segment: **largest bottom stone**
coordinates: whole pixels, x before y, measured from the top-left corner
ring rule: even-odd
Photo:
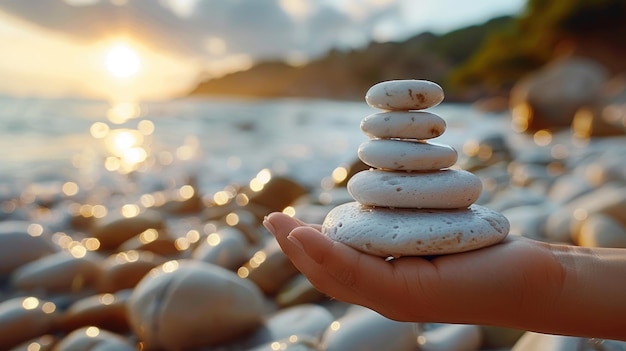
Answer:
[[[496,244],[507,236],[509,229],[509,222],[503,215],[480,205],[473,204],[467,208],[448,210],[412,209],[395,209],[365,206],[357,202],[351,202],[339,206],[330,211],[322,226],[322,233],[334,240],[344,243],[362,252],[383,257],[392,257],[449,254],[472,250]]]

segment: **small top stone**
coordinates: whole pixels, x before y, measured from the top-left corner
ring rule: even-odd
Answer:
[[[424,80],[393,80],[379,83],[373,86],[367,91],[365,99],[368,104],[372,107],[384,110],[397,111],[420,110],[435,106],[442,102],[444,98],[443,89],[437,84],[433,82]]]

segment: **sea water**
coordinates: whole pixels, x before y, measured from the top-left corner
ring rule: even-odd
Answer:
[[[266,169],[276,175],[287,176],[309,187],[314,187],[337,167],[355,161],[358,145],[368,139],[360,130],[360,119],[377,111],[364,102],[294,99],[251,100],[239,99],[184,99],[139,103],[76,99],[51,99],[0,97],[0,184],[7,186],[25,186],[30,183],[51,181],[112,182],[131,178],[149,191],[159,187],[166,187],[168,182],[184,182],[183,178],[193,178],[202,192],[215,192],[230,184],[245,184],[261,170]],[[469,104],[443,104],[429,110],[445,118],[448,127],[445,133],[433,141],[452,145],[459,150],[464,142],[479,135],[506,128],[507,118],[485,114],[472,109]]]

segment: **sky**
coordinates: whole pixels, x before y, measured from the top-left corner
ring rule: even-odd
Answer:
[[[0,95],[63,97],[71,96],[116,99],[163,99],[184,93],[200,79],[205,79],[248,68],[259,60],[281,59],[296,65],[319,57],[332,48],[345,49],[362,47],[373,41],[399,41],[425,31],[442,33],[468,25],[481,23],[495,16],[518,13],[524,7],[525,0],[208,0],[0,0]]]

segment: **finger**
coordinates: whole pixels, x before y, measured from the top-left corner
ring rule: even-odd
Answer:
[[[344,244],[332,240],[311,227],[301,226],[302,222],[280,213],[268,215],[266,226],[276,237],[283,250],[295,265],[317,289],[339,300],[366,306],[385,315],[399,317],[407,314],[407,301],[415,301],[417,305],[424,305],[429,299],[420,299],[425,295],[421,288],[432,283],[437,272],[432,264],[426,260],[418,258],[404,258],[398,261],[386,262],[383,258],[364,254]],[[424,311],[420,306],[412,306],[411,310]]]
[[[290,240],[290,234],[297,228],[302,228],[301,231],[307,228],[302,221],[285,215],[281,213],[272,213],[266,217],[263,223],[266,228],[274,235],[284,253],[287,255],[294,264],[309,280],[317,289],[333,297],[341,296],[346,294],[335,289],[341,286],[333,281],[329,283],[330,276],[324,271],[322,267],[303,250],[303,244],[292,236]],[[319,232],[313,228],[308,229],[316,232],[315,235],[321,236]],[[314,241],[311,245],[316,245]]]
[[[344,300],[348,299],[387,314],[399,315],[406,311],[399,311],[400,304],[394,303],[405,299],[422,301],[419,296],[424,295],[419,284],[414,284],[418,274],[426,280],[433,281],[435,269],[428,261],[417,258],[409,258],[402,260],[405,264],[411,261],[411,266],[404,265],[399,271],[393,262],[386,262],[383,258],[365,254],[342,243],[333,240],[310,228],[304,227],[299,227],[292,230],[288,237],[295,239],[299,242],[303,250],[317,265],[313,267],[307,266],[308,270],[304,272],[312,282],[318,284],[320,289],[334,297]]]
[[[302,221],[279,212],[276,212],[269,215],[264,219],[263,224],[275,237],[283,251],[290,257],[295,254],[301,251],[296,245],[288,240],[287,237],[292,230],[298,227],[305,225]]]
[[[345,265],[335,269],[325,267],[315,260],[323,260],[318,253],[333,245],[331,240],[324,236],[314,228],[302,226],[302,222],[281,213],[273,213],[266,217],[264,224],[275,236],[281,248],[294,264],[309,280],[316,288],[330,296],[347,302],[363,304],[363,298],[356,294],[353,278],[355,274],[351,271],[346,270],[346,267],[353,267],[353,264]],[[299,240],[290,234],[298,232],[305,236],[304,243]],[[316,258],[309,256],[305,249],[305,245]]]

